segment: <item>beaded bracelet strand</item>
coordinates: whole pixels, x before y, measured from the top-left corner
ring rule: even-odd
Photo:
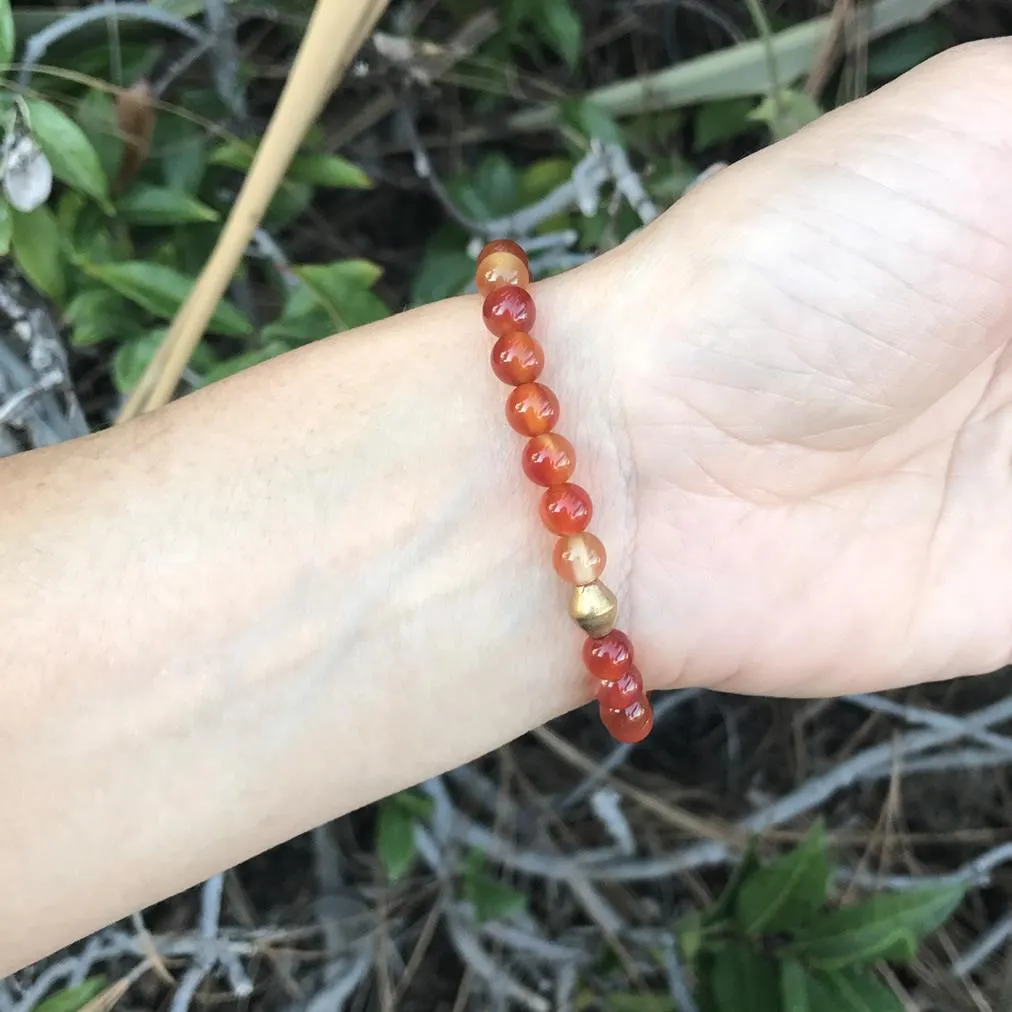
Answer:
[[[593,510],[589,494],[571,481],[577,457],[570,441],[553,431],[561,410],[555,393],[537,380],[544,367],[544,350],[531,333],[536,317],[535,303],[528,289],[531,279],[528,259],[523,249],[511,240],[500,239],[486,244],[478,257],[476,273],[477,290],[484,297],[483,316],[486,327],[497,339],[490,355],[494,375],[513,388],[505,401],[508,425],[528,440],[522,452],[522,468],[531,481],[545,488],[540,506],[540,518],[551,533],[557,536],[552,562],[558,575],[573,586],[569,614],[588,636],[583,648],[583,662],[597,682],[596,691],[602,723],[614,738],[622,742],[640,742],[650,733],[654,715],[634,659],[633,645],[626,634],[614,628],[618,607],[615,594],[599,580],[607,560],[603,543],[587,530]]]

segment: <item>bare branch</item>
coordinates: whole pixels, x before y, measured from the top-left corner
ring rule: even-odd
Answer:
[[[936,875],[901,876],[897,875],[883,876],[865,872],[852,872],[847,869],[840,869],[839,876],[842,880],[855,883],[865,889],[879,889],[900,890],[917,889],[938,885],[957,884],[980,887],[990,883],[992,872],[998,867],[1012,862],[1012,842],[1006,842],[987,851],[963,865],[954,872]]]
[[[1012,758],[1012,739],[986,730],[974,729],[968,726],[966,718],[899,703],[876,694],[860,694],[844,697],[846,701],[870,711],[882,713],[898,717],[911,724],[943,730],[958,731],[960,736],[988,745],[993,749]]]
[[[662,951],[664,966],[670,995],[674,999],[676,1007],[683,1012],[698,1012],[698,1008],[695,1002],[679,957],[676,939],[672,936],[667,939]]]
[[[472,923],[462,912],[457,905],[451,905],[447,908],[445,921],[449,935],[458,954],[475,975],[486,984],[493,996],[500,995],[513,1001],[534,1012],[550,1012],[551,1006],[549,1001],[528,988],[499,965],[482,946]]]
[[[205,40],[204,34],[185,20],[147,3],[137,2],[126,2],[118,3],[113,0],[106,1],[76,10],[56,20],[27,40],[18,80],[19,87],[23,89],[28,86],[35,67],[46,53],[50,46],[88,24],[109,18],[140,20],[158,24],[171,29],[199,43]]]
[[[974,943],[952,966],[952,971],[955,976],[962,978],[969,976],[1007,941],[1012,937],[1012,913],[1008,913]]]

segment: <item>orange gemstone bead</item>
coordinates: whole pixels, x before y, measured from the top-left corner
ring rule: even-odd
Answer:
[[[521,245],[512,240],[506,239],[498,239],[489,242],[482,249],[477,258],[477,264],[493,253],[506,252],[511,254],[522,260],[524,264],[529,266],[528,258],[526,252]]]
[[[521,435],[534,436],[548,432],[554,427],[559,415],[559,400],[551,389],[539,383],[529,383],[514,388],[507,399],[506,406],[506,416],[511,427]]]
[[[525,445],[522,457],[522,466],[527,477],[537,485],[550,486],[567,482],[574,472],[576,459],[574,447],[566,438],[554,433],[547,433],[534,437]]]
[[[505,334],[496,341],[491,353],[491,363],[494,374],[503,382],[515,386],[532,382],[540,376],[544,366],[544,352],[538,341],[525,332],[516,331]]]
[[[593,534],[585,532],[559,538],[555,546],[553,556],[553,565],[558,575],[567,582],[576,586],[585,586],[596,581],[604,570],[606,562],[606,551],[602,542]]]
[[[476,272],[476,284],[479,292],[486,296],[496,288],[505,285],[513,285],[526,288],[530,282],[530,274],[526,261],[509,251],[496,251],[488,254],[478,261]]]
[[[634,649],[631,641],[626,634],[617,629],[598,639],[588,637],[583,646],[583,660],[590,673],[601,680],[617,681],[632,668],[634,659]]]
[[[548,488],[543,495],[540,505],[540,514],[543,522],[550,532],[559,535],[575,534],[584,531],[589,524],[593,511],[592,502],[588,493],[579,485],[569,483]]]
[[[611,710],[621,710],[640,700],[643,695],[643,685],[641,676],[636,667],[632,667],[616,681],[603,681],[598,684],[597,697],[602,706]]]
[[[648,699],[644,694],[640,699],[634,701],[622,709],[611,709],[601,704],[599,709],[600,719],[610,734],[617,740],[624,743],[638,743],[647,737],[653,726],[653,711]]]
[[[482,310],[484,321],[488,330],[498,337],[513,331],[530,331],[535,321],[536,315],[534,300],[527,290],[516,285],[508,284],[495,288],[485,299]]]
[[[513,388],[506,397],[506,416],[511,428],[528,438],[522,452],[522,467],[529,480],[546,488],[540,503],[540,517],[549,531],[558,536],[553,552],[553,566],[560,577],[573,585],[568,609],[570,616],[587,635],[582,657],[591,675],[596,678],[600,717],[609,734],[620,742],[636,743],[645,739],[653,727],[653,710],[634,662],[633,646],[627,635],[613,628],[618,608],[617,597],[599,580],[608,559],[601,540],[587,531],[594,509],[587,490],[570,482],[577,460],[571,441],[553,431],[560,413],[559,400],[552,390],[538,381],[544,366],[544,350],[530,332],[536,320],[535,302],[530,292],[531,272],[526,252],[513,240],[501,239],[486,243],[476,261],[476,287],[483,297],[482,314],[486,327],[496,337],[491,353],[491,366],[496,377]]]

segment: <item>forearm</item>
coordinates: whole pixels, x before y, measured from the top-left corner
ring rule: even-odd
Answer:
[[[133,425],[4,463],[0,545],[5,636],[0,652],[0,786],[6,823],[0,846],[0,961],[6,970],[341,813],[477,756],[583,701],[589,693],[578,663],[580,636],[565,615],[566,592],[549,566],[550,539],[536,521],[537,492],[521,476],[518,438],[502,420],[504,389],[491,375],[478,301],[448,302],[315,345],[208,389]],[[620,459],[596,296],[595,265],[539,290],[540,325],[549,361],[545,376],[563,400],[561,428],[577,445],[579,476],[597,496],[596,528],[610,546],[609,583],[622,590],[630,518]]]

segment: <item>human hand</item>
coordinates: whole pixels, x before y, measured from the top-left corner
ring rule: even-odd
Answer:
[[[889,87],[826,117],[789,140],[721,172],[621,248],[582,269],[592,291],[597,270],[610,275],[599,350],[614,373],[622,440],[628,439],[635,518],[627,596],[646,671],[658,686],[701,684],[736,691],[822,696],[993,670],[1012,657],[1012,97],[1012,41],[1000,40],[960,48],[932,61]]]

